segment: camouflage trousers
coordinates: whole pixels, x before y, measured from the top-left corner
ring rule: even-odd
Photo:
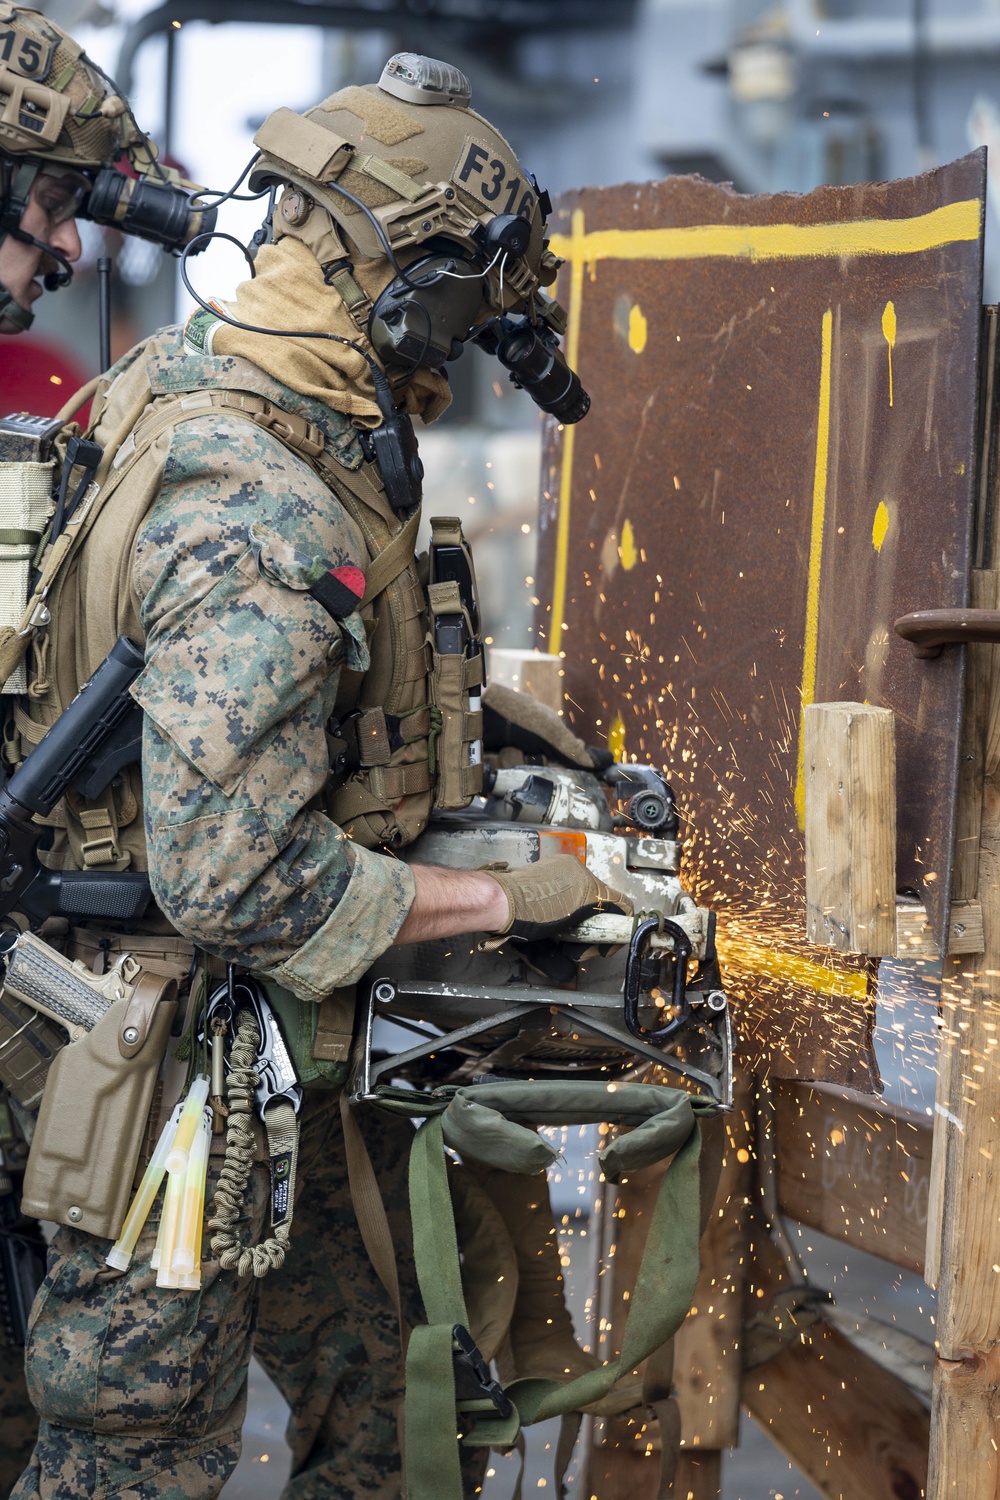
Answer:
[[[397,1419],[402,1392],[399,1332],[393,1306],[371,1268],[357,1225],[348,1187],[337,1095],[307,1091],[301,1117],[301,1140],[291,1249],[282,1269],[257,1282],[203,1261],[200,1294],[158,1289],[149,1262],[158,1222],[146,1226],[131,1271],[119,1275],[104,1265],[105,1242],[61,1228],[51,1249],[47,1276],[33,1310],[26,1365],[29,1392],[41,1418],[38,1443],[11,1499],[77,1500],[84,1494],[106,1500],[204,1500],[217,1495],[239,1459],[248,1361],[253,1351],[288,1401],[292,1467],[285,1500],[399,1499],[401,1488]],[[411,1127],[405,1123],[369,1110],[362,1124],[400,1258],[401,1289],[408,1318],[422,1318],[412,1264],[405,1189]],[[263,1235],[269,1187],[266,1168],[255,1169],[247,1207],[255,1240]],[[486,1458],[473,1451],[467,1491],[475,1493]]]
[[[0,1332],[0,1496],[7,1496],[28,1460],[34,1446],[39,1421],[27,1396],[24,1372],[24,1348],[7,1344]]]

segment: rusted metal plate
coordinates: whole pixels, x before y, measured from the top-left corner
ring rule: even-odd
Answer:
[[[689,821],[688,870],[701,898],[716,905],[749,1059],[780,1074],[876,1087],[866,967],[804,945],[802,702],[867,700],[896,712],[899,799],[898,883],[922,895],[939,936],[946,930],[964,663],[959,649],[923,662],[891,631],[894,618],[911,609],[966,605],[975,480],[984,164],[979,153],[914,180],[747,198],[696,178],[580,191],[560,199],[554,248],[565,258],[559,297],[570,308],[569,356],[593,396],[593,410],[578,428],[548,431],[541,512],[541,648],[566,652],[566,685],[576,725],[630,753],[668,766]]]

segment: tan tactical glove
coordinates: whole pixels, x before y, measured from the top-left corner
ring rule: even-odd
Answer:
[[[631,901],[596,878],[575,855],[564,854],[514,870],[488,872],[504,889],[510,904],[510,918],[504,930],[481,944],[483,951],[493,951],[510,937],[534,942],[579,923],[603,909],[631,916],[633,909]]]

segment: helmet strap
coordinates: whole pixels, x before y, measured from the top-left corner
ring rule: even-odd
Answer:
[[[9,235],[21,238],[20,220],[26,208],[31,187],[39,170],[39,165],[29,161],[16,162],[7,156],[0,159],[0,246]],[[32,325],[34,313],[19,303],[8,289],[0,282],[0,318],[13,326],[16,332],[24,332]]]
[[[1,157],[0,162],[0,237],[19,227],[21,219],[27,207],[31,188],[41,168],[39,163],[29,160],[16,162],[9,157]]]

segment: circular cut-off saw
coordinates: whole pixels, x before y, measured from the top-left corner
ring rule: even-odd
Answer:
[[[456,869],[517,868],[558,854],[573,853],[603,882],[631,898],[634,916],[602,912],[542,943],[509,939],[497,952],[482,952],[477,934],[391,948],[377,961],[362,985],[350,1083],[352,1100],[371,1099],[377,1086],[395,1080],[423,1087],[468,1082],[483,1075],[511,1078],[559,1075],[601,1079],[633,1076],[653,1063],[679,1076],[686,1086],[729,1108],[732,1096],[732,1037],[728,1005],[715,952],[715,916],[686,893],[679,878],[678,814],[670,785],[651,767],[623,764],[596,773],[528,764],[487,773],[488,793],[464,813],[439,815],[406,851],[407,861]],[[390,1021],[413,1036],[413,1046],[387,1052],[383,1039],[400,1035],[378,1024]]]

